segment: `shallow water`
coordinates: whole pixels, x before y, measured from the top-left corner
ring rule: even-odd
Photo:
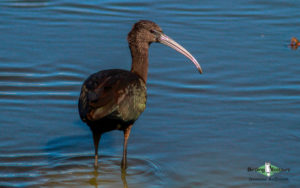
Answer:
[[[165,1],[94,1],[64,0],[58,1],[36,0],[5,0],[0,3],[0,187],[132,187],[262,187],[266,186],[279,187],[300,187],[300,136],[300,86],[300,50],[292,50],[288,47],[289,41],[293,36],[300,38],[299,9],[300,5],[299,1],[257,1],[253,0],[239,1],[209,1],[193,2]],[[166,33],[185,47],[197,58],[203,68],[204,74],[200,76],[193,65],[184,57],[173,50],[159,44],[152,44],[150,49],[147,108],[135,124],[128,145],[128,168],[125,173],[120,170],[123,136],[121,132],[116,131],[105,134],[101,140],[100,149],[100,167],[96,172],[93,167],[93,149],[91,133],[87,126],[80,121],[77,109],[77,101],[82,83],[90,74],[102,69],[117,68],[129,69],[131,60],[126,39],[127,34],[134,23],[141,19],[149,19],[159,24]],[[265,177],[254,172],[248,172],[246,168],[263,166],[266,160],[274,165],[283,168],[290,168],[290,172],[280,172],[276,177],[289,179],[286,181],[249,181],[249,177]]]

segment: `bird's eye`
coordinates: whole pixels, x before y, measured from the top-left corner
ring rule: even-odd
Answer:
[[[158,36],[160,35],[160,32],[156,30],[152,29],[151,28],[150,32],[155,35]]]

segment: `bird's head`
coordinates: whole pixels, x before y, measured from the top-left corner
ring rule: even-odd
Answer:
[[[135,23],[133,27],[129,33],[127,39],[129,43],[130,46],[134,45],[143,44],[147,44],[148,46],[153,42],[158,42],[168,46],[172,48],[181,53],[191,60],[195,65],[200,73],[202,73],[202,71],[201,67],[197,61],[186,49],[169,37],[163,33],[162,29],[155,23],[151,21],[146,20],[142,20],[136,23]]]

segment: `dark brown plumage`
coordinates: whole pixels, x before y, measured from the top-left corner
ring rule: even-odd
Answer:
[[[78,106],[81,119],[89,126],[92,131],[95,149],[95,167],[98,167],[98,145],[102,134],[112,130],[122,130],[124,133],[124,142],[123,151],[122,168],[125,169],[127,165],[126,159],[127,151],[127,141],[129,137],[130,131],[133,124],[144,110],[146,106],[146,86],[148,67],[148,51],[149,47],[152,42],[159,42],[171,47],[188,57],[197,67],[200,73],[202,72],[201,68],[195,58],[181,46],[173,40],[164,34],[159,26],[153,22],[144,20],[143,20],[136,23],[128,35],[128,41],[131,52],[132,60],[132,66],[130,71],[122,70],[118,69],[104,70],[91,75],[84,83],[82,87]]]

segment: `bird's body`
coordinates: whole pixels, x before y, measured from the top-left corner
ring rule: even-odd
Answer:
[[[83,83],[78,105],[80,117],[90,128],[93,134],[93,137],[95,149],[95,167],[98,167],[98,145],[102,134],[112,130],[120,130],[124,131],[124,142],[123,151],[122,168],[125,169],[127,165],[127,141],[129,137],[130,131],[133,124],[144,110],[146,106],[146,100],[147,96],[146,89],[146,85],[148,69],[148,51],[149,47],[152,42],[158,42],[166,45],[174,49],[188,57],[196,66],[201,74],[201,67],[193,56],[181,46],[162,32],[161,28],[156,23],[149,21],[143,20],[136,23],[128,35],[128,41],[131,52],[132,60],[131,71],[117,69],[105,70],[93,74]]]
[[[117,69],[111,69],[98,72],[90,76],[83,84],[79,101],[80,116],[82,120],[88,124],[91,128],[103,133],[109,131],[117,129],[118,130],[123,130],[134,123],[142,112],[143,112],[146,106],[146,85],[143,80],[136,74],[129,71]]]

